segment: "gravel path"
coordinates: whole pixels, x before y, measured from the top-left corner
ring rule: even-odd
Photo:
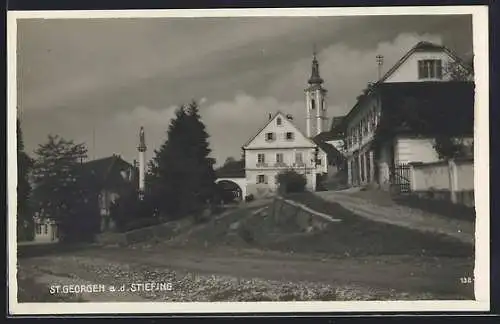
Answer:
[[[379,222],[387,223],[400,226],[425,232],[433,232],[443,234],[454,238],[462,242],[474,245],[475,237],[475,230],[474,223],[455,219],[449,219],[442,216],[399,205],[387,206],[379,205],[362,198],[354,197],[348,193],[328,191],[315,193],[320,197],[328,201],[336,202],[360,216]]]
[[[36,276],[41,284],[50,285],[69,285],[98,284],[117,287],[126,286],[125,292],[80,294],[79,299],[83,301],[103,302],[118,301],[163,301],[178,302],[195,301],[199,302],[206,301],[302,301],[321,300],[325,301],[366,300],[424,300],[435,299],[439,297],[431,293],[416,293],[398,292],[392,289],[377,289],[354,284],[342,285],[337,285],[301,280],[272,280],[268,279],[215,274],[210,275],[197,272],[173,270],[169,268],[151,266],[133,262],[119,262],[106,259],[78,256],[60,256],[58,257],[45,257],[24,261],[21,272],[25,275]],[[160,289],[153,291],[131,291],[130,285],[145,282],[165,283],[170,285],[168,290]]]

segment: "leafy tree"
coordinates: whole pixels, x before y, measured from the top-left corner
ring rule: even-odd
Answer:
[[[473,100],[474,96],[473,83],[460,81],[458,82],[442,82],[440,86],[434,85],[423,87],[417,91],[387,95],[386,103],[380,122],[375,131],[374,140],[371,145],[376,154],[380,152],[381,146],[391,140],[398,134],[409,132],[418,136],[434,139],[434,148],[442,160],[467,155],[467,147],[461,138],[465,134],[473,134]],[[374,157],[378,159],[378,154]]]
[[[24,241],[25,240],[32,240],[34,235],[34,227],[32,214],[30,208],[30,204],[31,186],[29,182],[29,173],[33,165],[33,160],[25,153],[24,148],[23,135],[19,119],[17,119],[17,161],[18,173],[17,196],[17,234],[18,240]]]
[[[230,157],[226,158],[226,159],[224,163],[224,165],[226,165],[236,162],[236,159],[233,157]]]
[[[443,68],[443,75],[447,75],[451,81],[470,81],[473,75],[473,60],[471,59],[469,63],[467,63],[456,61],[451,61],[446,64]]]
[[[59,237],[61,241],[73,241],[91,239],[96,232],[99,224],[99,217],[96,204],[96,200],[87,189],[86,182],[81,163],[86,156],[87,150],[84,144],[76,144],[72,141],[64,139],[56,135],[49,135],[47,143],[40,145],[35,152],[37,156],[34,165],[33,173],[35,185],[34,194],[39,212],[41,218],[49,218],[56,221],[58,225]]]
[[[464,143],[463,139],[459,138],[455,138],[446,134],[438,135],[434,140],[434,147],[440,158],[445,159],[454,158],[464,156],[468,154],[467,147]],[[470,81],[473,76],[473,58],[471,58],[469,63],[465,63],[457,61],[450,61],[444,68],[444,75],[448,75],[451,81]]]
[[[210,151],[208,140],[209,136],[199,115],[197,103],[193,102],[187,106],[180,107],[176,112],[176,116],[171,122],[167,133],[168,138],[159,150],[155,150],[155,155],[150,164],[150,176],[152,201],[154,201],[163,213],[175,217],[181,217],[191,213],[195,214],[205,207],[206,203],[213,200],[216,192],[214,164],[214,160],[209,157]]]

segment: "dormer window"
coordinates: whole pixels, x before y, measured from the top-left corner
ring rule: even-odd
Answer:
[[[294,138],[294,133],[290,132],[286,132],[285,136],[286,140],[293,140]]]
[[[266,133],[266,141],[273,141],[275,138],[274,133],[270,132],[268,133]]]
[[[282,120],[279,116],[276,121],[276,124],[279,126],[283,125],[282,124]]]
[[[432,59],[428,60],[422,60],[418,61],[418,78],[421,79],[442,79],[442,61],[439,59]]]

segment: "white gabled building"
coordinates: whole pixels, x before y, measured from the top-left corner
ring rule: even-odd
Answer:
[[[326,99],[327,91],[322,85],[324,81],[320,76],[318,61],[314,52],[311,68],[311,75],[308,81],[308,85],[304,91],[305,95],[306,121],[306,134],[302,133],[294,123],[292,116],[283,113],[279,111],[269,115],[268,119],[263,126],[242,148],[244,150],[245,168],[246,194],[260,197],[274,194],[278,187],[276,176],[281,172],[292,169],[298,173],[305,175],[307,181],[306,188],[311,191],[317,190],[317,183],[320,176],[327,175],[332,169],[336,169],[336,165],[342,157],[342,153],[332,144],[322,138],[327,127],[327,106]]]
[[[390,185],[399,175],[395,173],[397,169],[410,163],[420,162],[425,163],[434,162],[440,159],[433,145],[434,139],[433,134],[423,135],[407,127],[408,118],[420,111],[427,113],[427,122],[440,122],[445,126],[451,125],[456,128],[456,136],[472,140],[472,125],[474,105],[473,92],[473,75],[471,69],[446,47],[426,42],[420,42],[411,49],[377,82],[371,86],[358,98],[357,102],[343,120],[343,128],[345,135],[348,172],[348,183],[353,186],[364,185],[375,182],[383,186]],[[398,118],[398,125],[393,125],[391,136],[377,146],[373,145],[376,132],[382,120],[388,120]],[[431,105],[436,108],[434,114],[428,111]],[[435,120],[447,115],[445,120]]]
[[[251,194],[257,197],[272,195],[276,192],[278,185],[276,181],[276,176],[281,172],[291,169],[301,174],[305,174],[307,181],[306,188],[313,192],[316,188],[316,176],[327,172],[327,155],[316,143],[301,132],[286,115],[278,111],[274,115],[270,115],[268,120],[262,128],[242,147],[244,151],[245,161],[246,191],[247,195]],[[314,159],[317,153],[317,161]]]

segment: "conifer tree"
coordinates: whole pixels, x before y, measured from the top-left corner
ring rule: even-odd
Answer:
[[[17,119],[17,164],[18,172],[17,195],[17,234],[18,240],[32,240],[34,235],[33,217],[30,208],[30,202],[31,186],[29,182],[29,173],[33,165],[33,161],[24,150],[24,144],[22,131],[20,121],[21,120]]]
[[[150,165],[152,195],[154,195],[164,213],[174,216],[180,217],[197,212],[205,206],[207,202],[212,200],[216,192],[214,162],[209,156],[211,152],[208,141],[209,136],[199,114],[196,102],[180,107],[176,112],[176,116],[172,121],[168,130],[168,140],[155,152],[155,156]]]

